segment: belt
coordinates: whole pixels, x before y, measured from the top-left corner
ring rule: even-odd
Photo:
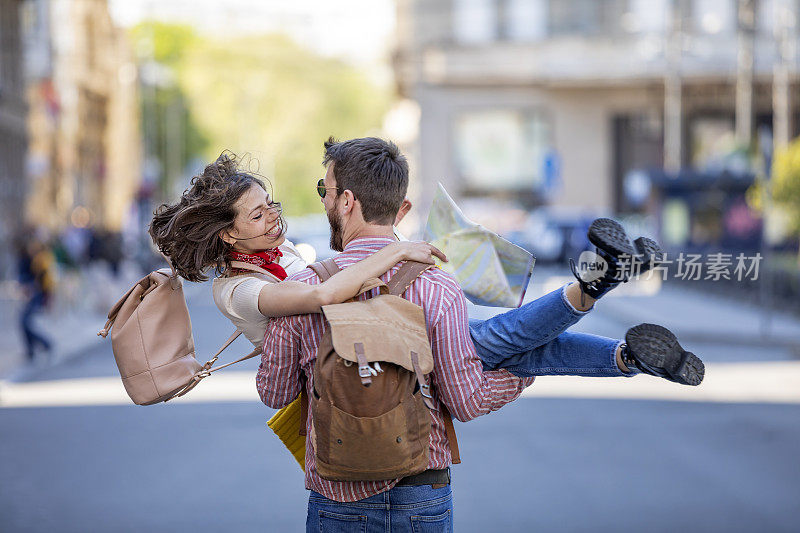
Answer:
[[[395,486],[409,486],[430,485],[434,488],[440,488],[450,484],[450,470],[449,467],[441,470],[429,469],[417,474],[401,478]]]

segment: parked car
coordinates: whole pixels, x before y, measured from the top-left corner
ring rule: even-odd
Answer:
[[[522,229],[510,236],[512,241],[533,253],[539,262],[547,263],[566,264],[569,258],[577,258],[580,253],[591,246],[585,235],[589,226],[597,215],[584,212],[577,213],[572,210],[567,211],[553,208],[541,208],[531,212]]]

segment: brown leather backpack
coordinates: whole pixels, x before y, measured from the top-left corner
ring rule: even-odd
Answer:
[[[311,438],[316,457],[316,468],[321,478],[343,481],[380,480],[399,478],[425,471],[428,467],[432,401],[427,376],[435,368],[422,308],[400,296],[420,274],[433,265],[406,262],[387,284],[378,279],[369,280],[362,288],[359,295],[378,287],[380,295],[368,299],[324,306],[322,309],[328,325],[318,348],[314,369],[314,388],[311,400],[313,419]],[[310,266],[323,281],[340,270],[331,259]],[[451,419],[442,403],[454,462],[460,462]]]
[[[190,318],[182,287],[182,281],[172,268],[153,271],[133,285],[108,312],[108,320],[98,335],[104,337],[110,334],[114,356],[126,391],[135,404],[150,405],[184,395],[192,389],[203,379],[215,371],[261,354],[260,348],[234,362],[212,368],[222,351],[230,345],[241,333],[238,328],[210,360],[201,365],[196,358]],[[236,267],[270,274],[253,265],[235,263]]]

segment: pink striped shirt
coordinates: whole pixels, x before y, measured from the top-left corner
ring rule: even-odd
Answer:
[[[402,296],[423,307],[434,358],[434,370],[431,376],[435,407],[443,400],[453,417],[465,422],[495,410],[516,399],[525,387],[533,383],[533,378],[519,378],[504,370],[484,372],[470,338],[465,298],[459,286],[451,276],[440,269],[430,269],[421,275]],[[274,409],[286,406],[299,395],[301,371],[307,376],[307,389],[310,396],[313,385],[313,363],[325,326],[322,314],[306,314],[273,319],[266,331],[264,350],[256,381],[258,392],[263,402]],[[328,481],[316,473],[314,452],[308,437],[306,443],[305,487],[336,501],[345,502],[358,500],[386,491],[394,486],[398,480],[351,482]],[[442,469],[451,464],[451,457],[443,421],[439,410],[431,411],[430,457],[429,468]],[[374,253],[393,241],[382,237],[366,237],[352,240],[335,260],[339,268],[346,268]],[[318,285],[319,279],[310,268],[287,279]],[[381,277],[385,282],[399,269],[398,265]],[[310,436],[312,414],[310,410],[306,426]]]

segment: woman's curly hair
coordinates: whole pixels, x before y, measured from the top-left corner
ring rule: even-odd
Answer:
[[[184,191],[179,201],[173,204],[163,204],[157,208],[149,228],[149,234],[159,250],[169,258],[178,274],[186,280],[194,282],[207,280],[206,270],[210,267],[215,267],[218,274],[223,272],[231,266],[227,257],[230,247],[219,235],[224,230],[233,229],[236,213],[235,205],[254,183],[267,190],[263,181],[253,173],[241,170],[238,158],[233,154],[226,151],[204,169],[203,173],[192,178],[190,187]],[[280,224],[285,228],[285,222],[281,219]]]

